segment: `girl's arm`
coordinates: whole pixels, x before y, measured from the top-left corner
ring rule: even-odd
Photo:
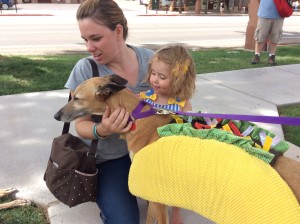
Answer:
[[[184,108],[181,110],[184,112],[192,111],[192,106],[189,100],[186,100],[186,102]]]

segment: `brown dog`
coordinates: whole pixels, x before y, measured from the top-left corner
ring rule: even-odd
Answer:
[[[22,199],[16,199],[12,201],[6,203],[0,204],[0,210],[10,208],[21,206],[29,205],[32,203],[28,200]],[[7,196],[17,191],[15,188],[9,188],[5,189],[0,189],[0,198]]]
[[[90,79],[78,86],[74,93],[74,96],[72,100],[55,114],[55,119],[69,122],[79,117],[91,114],[103,114],[107,105],[113,111],[118,107],[126,108],[126,111],[132,112],[140,102],[139,98],[129,91],[125,89],[126,80],[116,75],[113,75],[102,78],[98,77]],[[124,137],[127,142],[129,150],[135,153],[147,145],[157,140],[159,137],[157,133],[157,128],[170,123],[173,119],[171,115],[157,115],[159,114],[140,119],[135,121],[136,129],[124,134]],[[288,158],[281,156],[279,156],[275,163],[274,167],[277,171],[290,187],[294,193],[299,203],[300,203],[300,163]],[[167,224],[168,222],[166,206],[150,202],[147,218],[147,223],[153,223],[153,213],[159,224]],[[142,111],[146,111],[150,109],[150,106],[146,105]]]

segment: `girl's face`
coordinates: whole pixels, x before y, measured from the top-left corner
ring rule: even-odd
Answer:
[[[84,18],[86,19],[79,20],[78,23],[82,39],[85,41],[88,52],[92,55],[95,60],[101,64],[108,64],[118,55],[119,43],[124,41],[123,39],[122,26],[118,26],[113,32],[107,27],[105,25],[101,25],[95,22],[90,18]]]
[[[157,59],[154,59],[151,66],[150,80],[150,84],[156,94],[162,95],[169,96],[171,91],[171,83],[173,79],[173,77],[171,73],[171,66]]]

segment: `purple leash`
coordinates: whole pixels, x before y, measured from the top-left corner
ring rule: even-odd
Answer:
[[[287,117],[267,116],[251,115],[229,114],[223,114],[205,113],[185,112],[168,110],[159,108],[155,108],[150,104],[142,100],[141,100],[137,106],[131,114],[131,115],[135,120],[143,118],[157,114],[174,114],[187,116],[202,117],[215,118],[219,118],[235,120],[250,121],[255,122],[266,123],[277,124],[295,126],[300,126],[300,117]],[[146,105],[150,105],[150,110],[145,111],[141,111]],[[128,120],[132,120],[131,118]]]
[[[223,114],[203,113],[183,112],[177,111],[173,111],[171,112],[180,115],[193,116],[197,117],[198,116],[214,118],[219,118],[235,120],[239,120],[256,122],[267,123],[278,124],[296,126],[300,126],[300,117],[285,117],[267,116],[249,115],[229,114]]]

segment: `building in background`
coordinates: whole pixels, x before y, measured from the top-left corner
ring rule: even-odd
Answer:
[[[219,11],[220,2],[222,1],[225,2],[225,12],[247,12],[247,8],[248,0],[140,0],[140,4],[147,4],[150,10],[160,10],[179,11],[181,6],[181,11],[194,11],[195,7],[196,1],[200,1],[200,5],[201,11]],[[79,4],[85,0],[18,0],[24,3],[59,3],[72,4],[76,3]]]
[[[200,5],[201,11],[219,11],[220,3],[221,1],[225,3],[225,11],[234,12],[242,12],[246,13],[247,11],[248,5],[248,0],[199,0],[200,1]],[[154,9],[162,10],[179,11],[180,5],[183,11],[194,11],[195,9],[196,2],[197,0],[143,0],[143,4],[146,1],[149,6],[149,9],[156,10]]]

